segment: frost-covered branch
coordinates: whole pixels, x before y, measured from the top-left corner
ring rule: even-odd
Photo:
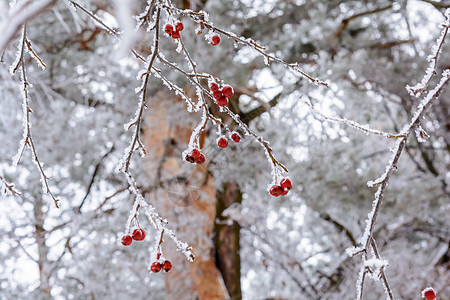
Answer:
[[[23,25],[48,9],[48,8],[56,3],[56,0],[40,0],[42,1],[26,0],[28,1],[19,4],[11,11],[9,15],[0,25],[0,31],[2,34],[0,38],[0,53],[3,53],[9,43],[14,37]]]
[[[234,40],[234,42],[244,44],[252,48],[264,57],[266,64],[270,64],[271,61],[274,61],[282,65],[286,68],[294,72],[299,74],[314,83],[318,85],[322,85],[328,87],[328,83],[324,81],[314,77],[300,69],[297,63],[289,63],[278,57],[272,54],[266,53],[266,48],[260,45],[255,41],[249,38],[239,37],[235,33],[231,32],[215,27],[212,22],[211,22],[207,13],[203,11],[195,12],[189,9],[183,10],[176,8],[172,6],[163,5],[164,8],[177,14],[187,16],[195,22],[202,25],[211,31],[220,33]]]
[[[12,183],[7,182],[5,178],[0,175],[0,188],[1,186],[0,192],[5,194],[9,191],[12,195],[17,195],[17,196],[21,195],[21,192],[16,189],[14,184]]]
[[[363,252],[363,264],[371,246],[371,241],[373,237],[373,232],[376,221],[384,196],[385,191],[392,173],[397,169],[397,164],[404,149],[409,136],[413,132],[415,127],[419,124],[420,120],[431,106],[433,100],[437,98],[441,93],[444,87],[450,80],[450,69],[446,69],[443,73],[440,81],[434,89],[428,92],[427,96],[422,100],[410,123],[400,132],[406,136],[399,139],[394,150],[393,149],[394,154],[382,176],[374,181],[369,181],[367,185],[371,187],[377,185],[379,186],[375,194],[375,198],[372,204],[372,209],[366,220],[366,228],[359,242],[360,246],[347,249],[347,253],[352,256]],[[361,299],[362,292],[358,294],[358,299]],[[363,279],[360,284],[363,285],[364,281]],[[359,290],[362,291],[362,285]]]
[[[393,134],[371,128],[370,126],[366,125],[359,124],[359,123],[352,120],[349,120],[345,118],[340,118],[327,115],[321,112],[315,108],[312,104],[307,101],[303,101],[313,112],[313,113],[327,121],[332,122],[337,122],[345,124],[355,129],[364,131],[364,132],[373,134],[387,137],[388,138],[402,138],[406,136],[403,134]]]
[[[439,38],[437,39],[435,44],[432,49],[432,54],[426,59],[429,61],[429,65],[424,76],[420,82],[416,85],[412,87],[407,85],[406,90],[413,96],[420,97],[427,88],[432,79],[437,72],[436,68],[437,68],[438,57],[445,42],[446,37],[450,27],[450,7],[445,12],[445,20],[442,25],[443,29]]]
[[[25,64],[24,61],[24,57],[25,47],[27,43],[26,26],[25,24],[22,31],[22,37],[19,45],[19,49],[16,61],[11,67],[11,73],[14,73],[19,67],[22,86],[23,86],[22,93],[23,120],[22,120],[24,131],[22,140],[20,142],[20,146],[18,152],[13,160],[15,166],[19,163],[26,146],[31,149],[32,155],[32,159],[41,175],[41,181],[43,189],[43,192],[49,194],[53,200],[56,207],[59,208],[58,200],[51,191],[48,182],[48,178],[44,171],[43,164],[39,160],[32,136],[31,131],[31,125],[30,114],[33,113],[29,104],[28,89],[30,85],[27,81]]]

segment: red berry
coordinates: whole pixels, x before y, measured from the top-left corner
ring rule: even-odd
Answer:
[[[292,184],[291,180],[287,178],[283,178],[280,183],[281,187],[284,189],[290,190],[292,188]]]
[[[218,99],[217,100],[217,104],[222,107],[227,105],[228,103],[228,99],[224,96],[223,96]]]
[[[197,157],[202,153],[197,149],[195,147],[190,153],[189,155],[195,159]]]
[[[138,228],[134,230],[132,234],[132,238],[137,241],[141,241],[145,239],[146,233],[143,229],[139,228]]]
[[[126,235],[122,237],[121,241],[124,246],[127,246],[131,244],[132,242],[132,237],[130,235]]]
[[[283,193],[283,189],[280,187],[282,186],[274,185],[270,188],[269,192],[272,196],[277,197],[278,197]]]
[[[213,97],[217,100],[219,100],[223,95],[221,91],[219,90],[213,92]]]
[[[287,189],[283,190],[283,192],[281,194],[281,196],[286,196],[284,195],[288,194],[289,190]]]
[[[153,262],[151,266],[151,271],[155,273],[156,273],[160,272],[162,267],[160,263],[158,262]]]
[[[184,26],[182,22],[177,22],[175,25],[176,31],[182,31],[184,28]]]
[[[221,148],[226,148],[228,146],[228,142],[226,138],[225,137],[221,137],[218,141],[218,146]]]
[[[423,296],[428,300],[434,300],[436,298],[436,294],[434,290],[432,288],[428,288],[424,291]]]
[[[195,162],[195,158],[191,155],[187,154],[189,155],[186,155],[185,160],[188,162],[193,163]]]
[[[165,260],[162,265],[162,269],[166,271],[167,272],[171,270],[172,268],[172,264],[169,260]]]
[[[210,36],[210,41],[211,45],[215,46],[216,45],[220,43],[220,36],[218,34],[214,34],[211,38]]]
[[[195,158],[195,163],[199,164],[203,164],[204,163],[206,159],[204,154],[201,153],[198,157]]]
[[[234,132],[233,132],[231,136],[231,138],[234,142],[239,143],[241,139],[240,135],[238,133]]]
[[[219,90],[219,85],[215,82],[211,82],[209,88],[210,86],[210,90],[214,92]]]
[[[164,28],[164,30],[167,34],[171,35],[174,30],[173,26],[170,24],[166,24]]]
[[[173,31],[172,36],[172,38],[177,39],[181,37],[181,35],[179,31],[178,30],[174,30],[176,31]]]
[[[222,91],[223,95],[227,97],[227,98],[231,98],[234,94],[234,92],[233,88],[229,85],[225,85],[224,87],[223,85]]]

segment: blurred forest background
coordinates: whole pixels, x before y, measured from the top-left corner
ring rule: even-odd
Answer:
[[[134,153],[130,169],[147,202],[154,205],[180,239],[192,245],[197,260],[190,264],[169,238],[164,243],[164,255],[174,263],[172,272],[152,275],[148,269],[157,232],[141,213],[140,225],[147,230],[147,240],[125,248],[119,243],[135,197],[128,189],[126,177],[115,171],[133,133],[123,128],[134,115],[138,104],[139,71],[145,67],[121,42],[68,1],[55,1],[27,23],[27,38],[47,66],[43,71],[28,54],[24,58],[29,86],[33,140],[53,192],[59,199],[60,209],[56,209],[50,196],[42,191],[40,175],[27,148],[18,167],[11,166],[23,133],[20,75],[9,74],[20,42],[20,29],[8,45],[0,65],[0,176],[20,191],[22,195],[0,194],[0,299],[354,299],[361,260],[347,256],[344,249],[357,245],[376,191],[365,183],[380,176],[391,158],[395,140],[355,130],[345,124],[329,122],[313,112],[305,101],[323,113],[353,120],[387,132],[399,132],[411,119],[421,99],[412,97],[404,87],[421,81],[428,67],[427,57],[440,34],[448,1],[411,0],[385,1],[178,0],[172,3],[180,9],[205,10],[215,26],[258,41],[267,51],[330,83],[329,87],[315,85],[274,62],[269,65],[254,50],[223,35],[220,45],[213,46],[195,32],[196,24],[186,17],[178,17],[184,22],[183,40],[199,71],[215,75],[234,87],[235,93],[228,105],[251,129],[269,141],[277,158],[289,168],[294,187],[286,197],[273,198],[266,190],[271,181],[271,169],[262,147],[211,104],[211,111],[243,136],[241,143],[218,149],[216,129],[209,125],[200,140],[208,162],[194,167],[181,159],[191,133],[201,118],[201,113],[188,113],[185,102],[154,77],[150,75],[142,134],[148,154],[144,159]],[[434,103],[420,124],[430,137],[422,144],[412,134],[389,184],[374,233],[382,258],[390,262],[385,271],[396,299],[421,299],[420,290],[433,285],[440,299],[450,299],[450,133],[450,92],[448,88]],[[114,29],[125,30],[125,42],[145,57],[150,54],[154,35],[143,28],[136,33],[120,21],[119,14],[139,15],[147,5],[146,1],[76,0]],[[166,58],[188,71],[187,62],[172,39],[162,34],[159,47]],[[157,60],[156,67],[194,99],[195,89],[186,78]],[[385,299],[383,286],[378,280],[366,280],[363,299]],[[446,42],[440,54],[434,86],[443,70],[450,67],[450,42]],[[0,0],[0,28],[10,28],[10,0]],[[163,25],[167,15],[161,14]]]

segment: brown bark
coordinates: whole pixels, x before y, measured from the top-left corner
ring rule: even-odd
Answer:
[[[228,183],[224,185],[223,191],[217,193],[217,206],[216,215],[218,220],[215,225],[215,234],[214,238],[216,263],[224,279],[225,284],[232,299],[242,299],[240,268],[240,257],[239,253],[240,247],[240,225],[236,222],[232,222],[230,225],[227,221],[228,218],[222,215],[223,211],[236,202],[241,204],[242,198],[242,194],[236,183]]]

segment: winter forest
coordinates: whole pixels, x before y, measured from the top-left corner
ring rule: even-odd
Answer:
[[[147,0],[0,0],[0,299],[139,299],[200,300],[405,299],[450,300],[450,3],[446,0],[317,0]]]

